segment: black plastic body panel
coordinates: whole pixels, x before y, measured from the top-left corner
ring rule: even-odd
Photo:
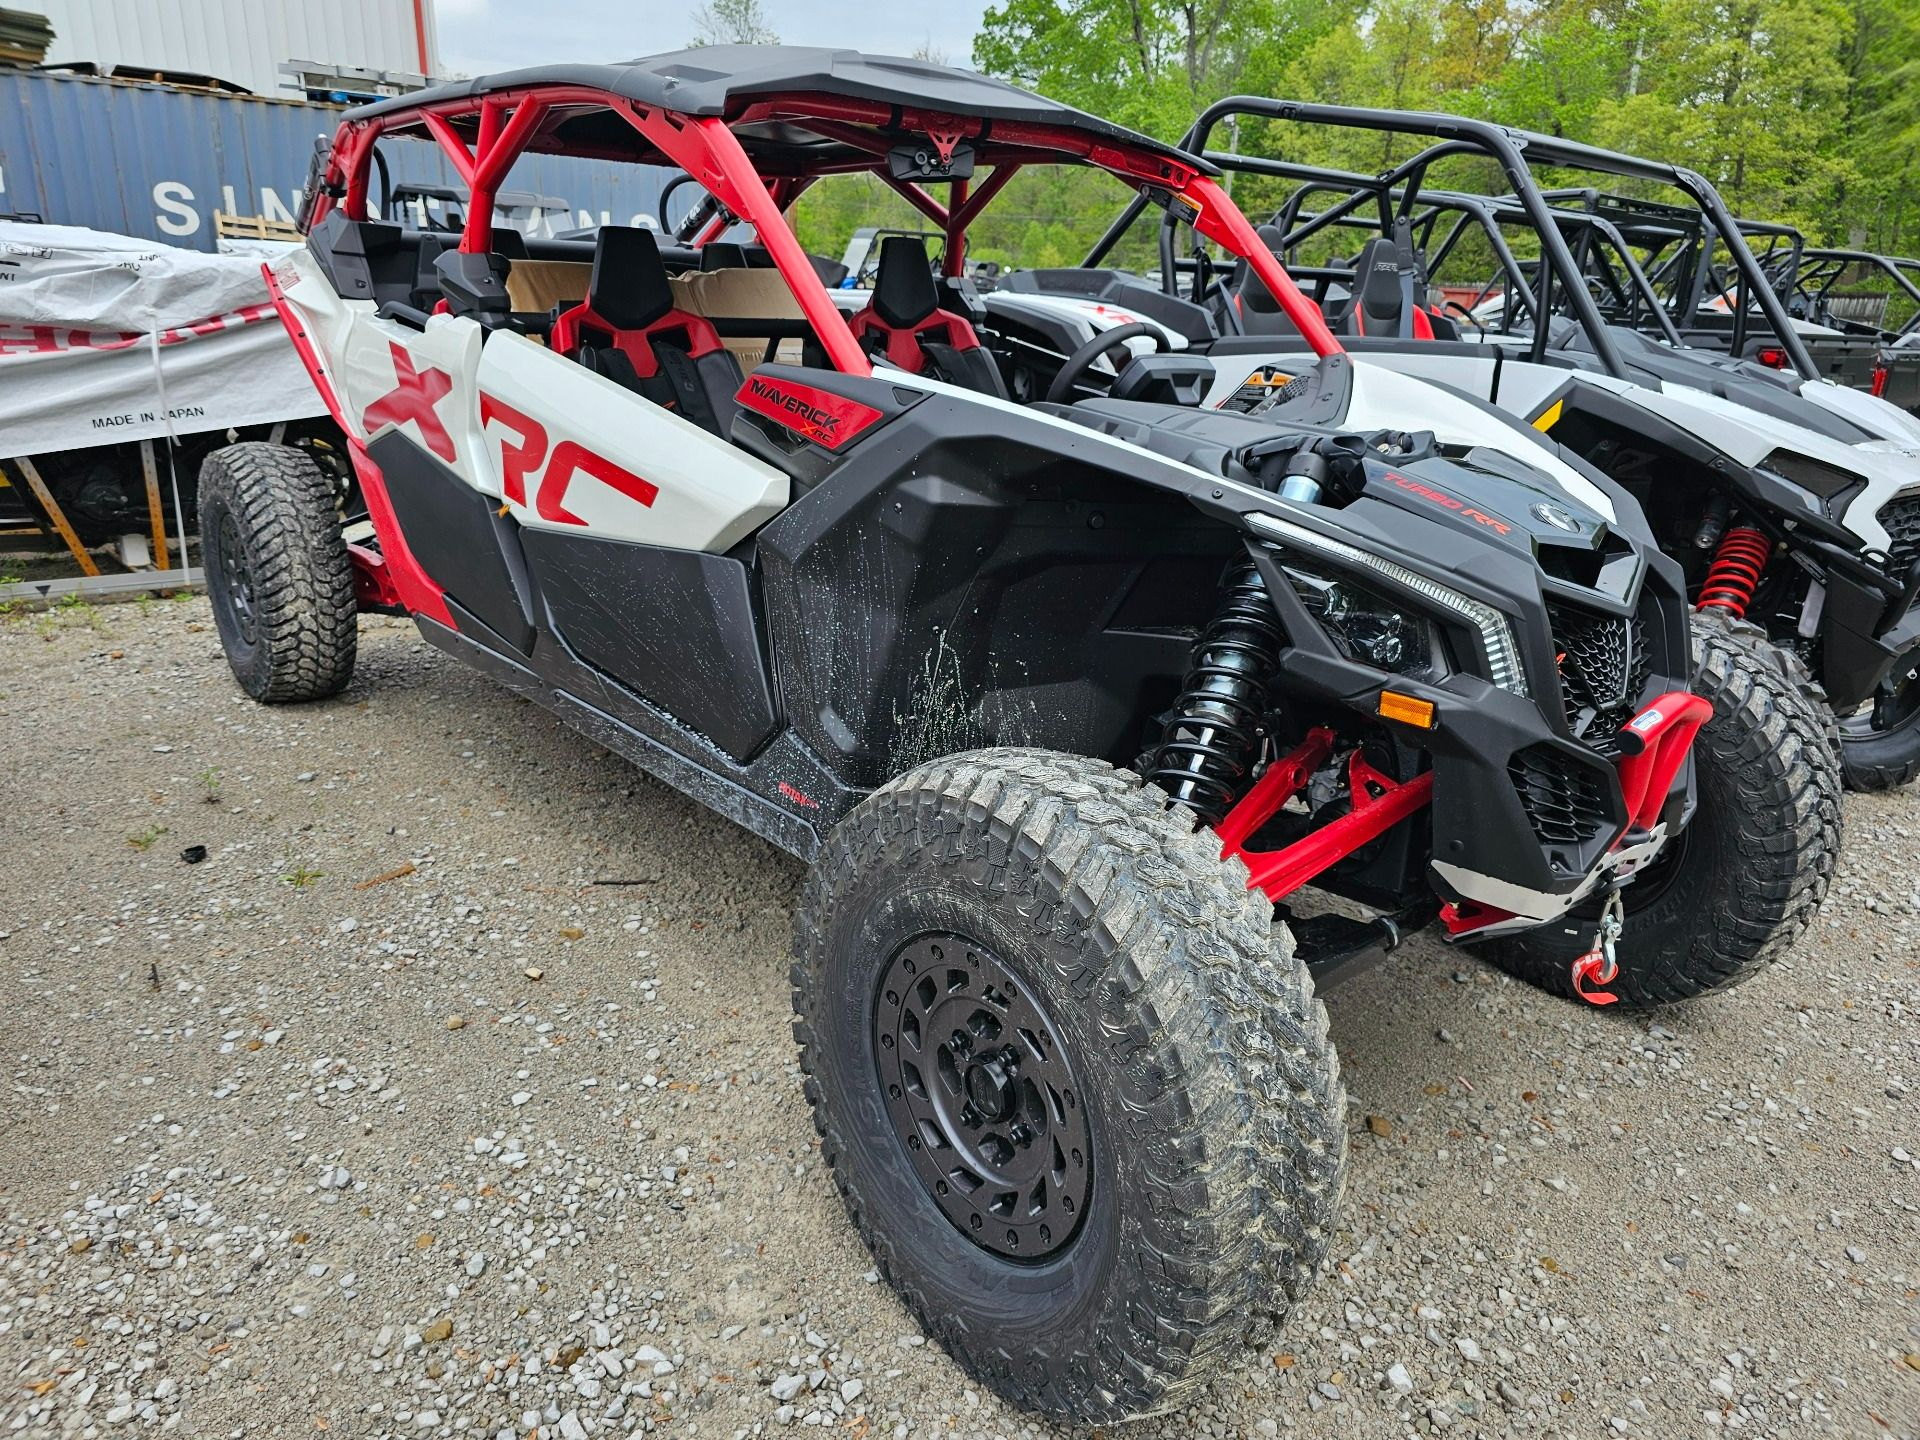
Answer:
[[[1201,516],[1178,494],[1128,482],[1070,428],[938,393],[891,422],[762,531],[758,543],[768,614],[790,722],[809,747],[832,760],[846,784],[869,787],[939,754],[994,744],[1034,744],[1130,762],[1142,741],[1141,718],[1169,700],[1189,657],[1194,628],[1210,615],[1221,570],[1239,543],[1233,531]]]
[[[747,759],[771,738],[778,722],[771,672],[763,647],[754,580],[748,566],[736,558],[529,529],[522,533],[523,549],[555,631],[581,659],[702,733],[736,759]]]
[[[1830,571],[1822,614],[1822,683],[1835,710],[1843,715],[1870,699],[1886,677],[1896,658],[1920,639],[1920,611],[1910,610],[1887,624],[1888,603],[1884,595],[1838,573]]]
[[[473,489],[454,471],[396,429],[389,429],[367,445],[367,455],[380,470],[408,548],[428,574],[453,598],[524,655],[531,649],[534,637],[531,611],[527,603],[523,561],[518,553],[517,526],[499,516],[489,498]]]

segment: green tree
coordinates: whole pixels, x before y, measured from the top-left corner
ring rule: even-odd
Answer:
[[[693,12],[694,33],[689,45],[695,47],[722,44],[779,44],[779,37],[767,21],[759,0],[709,0]]]

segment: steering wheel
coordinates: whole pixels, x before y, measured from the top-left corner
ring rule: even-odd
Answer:
[[[1157,327],[1139,322],[1129,322],[1100,333],[1080,347],[1066,360],[1049,387],[1044,398],[1047,403],[1057,403],[1065,399],[1101,356],[1132,339],[1143,336],[1153,340],[1155,353],[1164,352],[1169,348],[1165,336]]]

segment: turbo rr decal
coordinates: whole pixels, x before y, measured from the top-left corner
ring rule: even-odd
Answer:
[[[489,435],[502,431],[499,464],[504,497],[509,504],[527,508],[531,480],[534,513],[554,523],[583,526],[589,522],[567,510],[562,502],[575,475],[584,474],[647,508],[652,506],[659,493],[657,486],[569,439],[549,447],[548,433],[541,423],[483,390],[479,404],[482,431]]]

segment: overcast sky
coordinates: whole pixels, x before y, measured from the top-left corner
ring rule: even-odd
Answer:
[[[446,69],[474,75],[553,61],[615,61],[680,48],[692,36],[693,0],[494,0],[434,0],[441,62]],[[874,53],[906,54],[928,43],[953,64],[970,64],[972,37],[988,0],[950,0],[938,5],[910,0],[762,0],[771,27],[786,43],[854,48]]]

